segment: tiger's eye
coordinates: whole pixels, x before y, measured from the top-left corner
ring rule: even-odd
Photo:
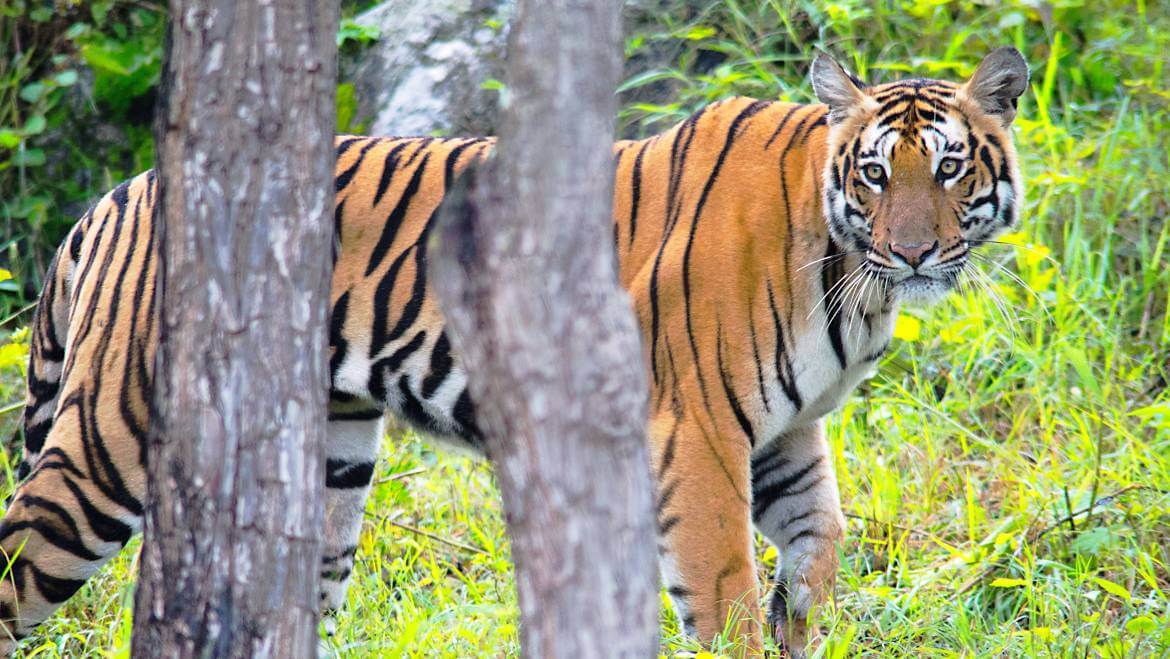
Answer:
[[[869,164],[864,167],[863,171],[867,179],[868,179],[873,183],[881,185],[885,178],[885,172],[883,167],[878,164]]]
[[[958,160],[953,158],[944,158],[939,165],[939,172],[945,176],[950,176],[955,174],[959,169],[960,165]]]

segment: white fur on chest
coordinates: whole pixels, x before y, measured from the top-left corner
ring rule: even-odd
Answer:
[[[785,397],[783,405],[763,405],[761,400],[753,407],[757,414],[760,438],[766,441],[810,424],[841,407],[856,387],[873,373],[892,337],[896,309],[871,313],[867,324],[860,312],[840,322],[841,345],[846,365],[843,370],[829,332],[823,323],[812,323],[811,328],[796,338],[796,348],[791,356],[793,378],[800,397],[800,407]],[[779,382],[774,380],[768,388],[769,400],[781,400],[783,392]]]

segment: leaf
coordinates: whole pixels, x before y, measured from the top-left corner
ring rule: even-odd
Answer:
[[[21,141],[20,135],[10,129],[0,129],[0,147],[12,149],[19,145]]]
[[[39,149],[27,149],[22,151],[18,151],[16,155],[13,159],[14,163],[19,166],[30,167],[37,167],[43,165],[46,160],[43,150]]]
[[[910,341],[916,341],[921,337],[922,322],[915,317],[903,314],[896,319],[893,336],[901,340]]]
[[[70,40],[74,40],[86,33],[88,30],[88,25],[82,22],[78,22],[71,25],[65,32],[65,37]]]
[[[44,115],[34,115],[27,120],[23,129],[24,136],[28,136],[37,135],[43,132],[46,126],[46,121]]]
[[[1116,583],[1100,577],[1094,577],[1093,581],[1106,592],[1127,602],[1131,600],[1132,596],[1126,588]]]
[[[9,270],[0,268],[0,282],[9,280],[13,278],[11,273]]]
[[[24,86],[21,90],[19,95],[21,99],[29,103],[35,103],[41,98],[45,90],[45,85],[40,82],[35,82]]]
[[[1080,534],[1075,538],[1071,544],[1071,549],[1078,554],[1083,554],[1094,555],[1116,544],[1116,540],[1113,535],[1106,527],[1096,527]]]
[[[681,36],[685,39],[695,41],[697,41],[709,38],[715,35],[716,31],[713,27],[705,26],[694,26]]]
[[[350,42],[354,42],[358,44],[366,44],[380,39],[381,35],[380,29],[372,25],[368,25],[359,23],[353,19],[347,18],[341,21],[337,35],[336,41],[339,48]]]
[[[1125,629],[1132,634],[1147,634],[1153,632],[1158,629],[1159,625],[1154,619],[1146,615],[1140,615],[1129,620],[1125,625]]]
[[[1028,238],[1026,234],[1022,232],[1013,232],[1002,235],[999,239],[999,241],[1005,243],[1017,246],[1024,246],[1028,244]]]
[[[1051,253],[1050,249],[1042,245],[1034,244],[1026,246],[1021,255],[1023,263],[1027,266],[1031,267],[1037,265],[1049,257]]]
[[[1070,345],[1066,345],[1063,352],[1065,357],[1076,372],[1083,388],[1094,396],[1099,398],[1103,395],[1099,384],[1093,373],[1093,369],[1088,356],[1084,350]]]
[[[28,351],[28,345],[19,343],[8,343],[0,347],[0,369],[16,366],[21,366],[27,363]]]
[[[77,83],[78,79],[78,73],[74,70],[70,69],[59,72],[54,78],[55,82],[62,87],[68,87]]]
[[[125,76],[131,73],[130,69],[117,53],[103,48],[94,44],[87,44],[81,48],[82,57],[94,69]]]
[[[774,562],[778,556],[778,551],[775,546],[769,545],[762,556],[762,562],[769,563]]]
[[[357,104],[355,88],[353,83],[343,83],[338,85],[336,92],[336,131],[339,133],[349,133],[356,111]]]
[[[1013,636],[1032,637],[1045,641],[1051,641],[1053,634],[1051,627],[1035,627],[1035,628],[1019,630],[1011,633]]]
[[[617,91],[622,92],[656,82],[663,80],[675,80],[681,82],[687,82],[686,77],[680,73],[676,71],[665,69],[657,69],[644,72],[634,76],[625,81],[618,87]]]
[[[1157,417],[1162,417],[1170,421],[1170,402],[1164,402],[1138,408],[1130,412],[1129,415],[1136,417],[1142,421],[1147,422]]]
[[[1000,577],[992,581],[990,587],[1005,588],[1024,587],[1028,585],[1026,579]]]

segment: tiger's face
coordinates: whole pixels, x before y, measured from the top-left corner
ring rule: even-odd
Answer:
[[[823,54],[812,63],[812,83],[819,99],[829,106],[829,155],[824,174],[824,208],[830,230],[842,249],[865,254],[864,266],[871,277],[881,280],[896,299],[911,302],[936,301],[956,285],[970,257],[970,250],[1017,224],[1022,194],[1020,173],[1009,130],[1018,99],[1029,83],[1027,66],[1019,51],[1009,47],[991,52],[965,84],[916,79],[868,87]]]

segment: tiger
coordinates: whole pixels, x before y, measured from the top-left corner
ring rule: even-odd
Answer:
[[[846,525],[823,423],[888,352],[900,305],[932,303],[957,287],[975,249],[1017,225],[1024,195],[1010,128],[1030,76],[1023,55],[1009,46],[990,52],[964,83],[916,78],[868,85],[822,52],[810,65],[815,104],[734,97],[710,104],[659,135],[614,144],[613,236],[618,276],[638,320],[651,400],[646,425],[655,490],[660,580],[685,633],[706,643],[725,632],[756,654],[769,634],[797,657],[819,636],[809,614],[832,592]],[[158,327],[157,179],[148,171],[114,188],[82,216],[55,253],[32,325],[19,484],[0,522],[0,548],[11,561],[0,592],[4,652],[12,650],[142,528],[147,434]],[[334,270],[330,296],[330,372],[320,604],[324,634],[331,634],[349,582],[387,414],[425,434],[481,454],[485,443],[462,364],[427,278],[428,251],[440,203],[460,173],[493,154],[494,138],[375,137],[336,137]],[[778,550],[771,593],[763,607],[752,546],[756,530]]]

